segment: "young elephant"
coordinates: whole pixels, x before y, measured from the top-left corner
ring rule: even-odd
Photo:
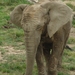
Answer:
[[[46,75],[45,71],[46,71],[44,66],[43,55],[44,55],[46,62],[47,71],[47,75],[57,75],[57,68],[58,64],[60,64],[61,57],[67,40],[70,32],[72,21],[72,12],[71,8],[68,7],[68,6],[61,2],[51,1],[53,2],[47,2],[39,4],[29,5],[31,6],[25,5],[20,5],[15,8],[12,12],[10,16],[11,18],[11,20],[14,24],[19,25],[23,28],[25,34],[25,38],[26,54],[27,57],[25,58],[27,59],[26,64],[26,70],[25,75],[32,75],[32,73],[34,62],[35,56],[36,58],[36,59],[39,75]]]

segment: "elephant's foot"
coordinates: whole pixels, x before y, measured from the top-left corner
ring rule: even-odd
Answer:
[[[62,66],[59,65],[57,68],[58,71],[61,71],[62,67]]]
[[[38,75],[47,75],[47,73],[45,69],[43,70],[38,72]]]
[[[62,61],[59,61],[57,66],[57,70],[60,71],[61,71],[62,67],[61,64],[62,66]]]
[[[37,74],[40,75],[47,75],[47,73],[43,72],[44,73],[41,72]]]
[[[50,71],[49,70],[48,75],[57,75],[57,72],[55,71],[56,72],[52,71]]]
[[[40,73],[37,75],[48,75],[45,73]],[[25,74],[26,73],[22,74],[25,75]]]
[[[37,74],[40,75],[46,75],[44,74]]]
[[[56,68],[52,68],[50,67],[47,72],[47,75],[57,75],[57,68],[55,67]]]

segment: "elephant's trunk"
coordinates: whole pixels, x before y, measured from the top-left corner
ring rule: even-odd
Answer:
[[[33,65],[34,65],[34,61],[36,54],[36,49],[37,51],[36,47],[37,48],[36,42],[36,38],[34,37],[32,37],[26,36],[25,39],[26,52],[27,56],[26,54],[27,57],[25,58],[27,59],[26,64],[26,74],[24,75],[32,75]]]

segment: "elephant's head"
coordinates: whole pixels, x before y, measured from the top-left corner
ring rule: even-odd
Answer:
[[[11,21],[15,24],[21,27],[23,27],[23,28],[25,32],[29,32],[33,31],[33,35],[35,31],[40,32],[41,35],[43,28],[46,22],[48,25],[47,26],[47,30],[50,37],[52,37],[52,36],[56,31],[70,20],[72,15],[72,10],[66,5],[62,2],[50,1],[52,2],[47,2],[39,4],[31,5],[31,6],[24,4],[19,5],[12,11],[10,17],[11,15]]]
[[[24,28],[25,36],[25,41],[27,49],[26,48],[27,52],[27,69],[26,71],[27,75],[31,75],[31,72],[28,71],[32,71],[33,62],[35,54],[37,49],[36,49],[40,41],[42,32],[45,26],[47,27],[47,31],[50,38],[56,33],[57,30],[58,32],[59,28],[60,28],[64,25],[69,21],[72,19],[72,11],[67,5],[62,2],[59,2],[53,1],[51,2],[47,2],[39,4],[31,5],[30,6],[24,5],[20,5],[18,6],[12,11],[11,16],[12,22],[21,26],[22,26],[23,30]]]
[[[47,25],[47,29],[49,37],[52,37],[55,32],[61,27],[66,24],[66,23],[72,19],[72,12],[71,8],[70,8],[65,4],[63,2],[59,2],[53,1],[51,2],[47,2],[39,4],[29,6],[28,8],[23,11],[21,23],[23,28],[25,32],[27,32],[31,33],[32,32],[31,36],[32,35],[36,32],[36,33],[40,32],[41,35],[44,26]],[[35,34],[38,36],[40,35]]]

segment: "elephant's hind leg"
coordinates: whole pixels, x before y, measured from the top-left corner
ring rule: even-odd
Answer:
[[[38,70],[38,75],[46,75],[46,71],[45,73],[46,70],[45,69],[43,57],[43,50],[41,44],[38,46],[36,57],[36,61]]]
[[[52,43],[44,43],[43,46],[43,51],[46,63],[46,67],[47,75],[48,75],[49,69],[49,67],[48,69],[50,62],[49,64],[50,59],[50,55],[51,53],[50,52],[52,48]]]

